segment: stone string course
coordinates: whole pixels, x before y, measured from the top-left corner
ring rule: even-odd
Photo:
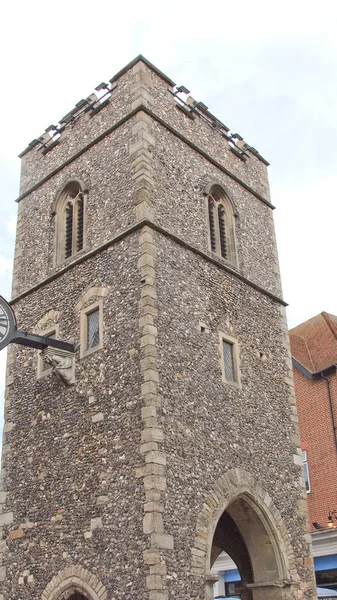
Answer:
[[[286,321],[283,306],[210,260],[205,189],[214,180],[224,187],[235,206],[239,273],[265,290],[282,297],[271,208],[146,113],[149,109],[269,201],[266,165],[253,154],[244,162],[232,153],[225,138],[198,116],[193,120],[177,108],[167,80],[141,59],[119,75],[109,104],[94,116],[84,115],[67,127],[58,145],[44,156],[35,148],[23,156],[22,193],[52,173],[45,183],[19,201],[19,208],[13,286],[14,308],[20,328],[38,332],[57,323],[60,339],[73,338],[79,345],[81,312],[99,298],[103,306],[103,348],[81,358],[78,348],[75,357],[76,384],[66,387],[51,373],[37,380],[37,351],[20,346],[11,346],[8,353],[0,498],[0,600],[67,600],[75,591],[95,600],[209,600],[211,592],[210,559],[213,534],[221,513],[242,497],[266,523],[281,557],[278,579],[257,581],[244,591],[254,600],[308,600],[314,598],[311,548]],[[55,209],[58,194],[71,178],[78,178],[88,185],[85,249],[61,265],[54,265]],[[219,332],[238,341],[241,387],[228,386],[222,381],[219,348]],[[75,159],[76,153],[123,118],[123,123]],[[161,232],[151,223],[185,240],[187,248]],[[110,239],[138,224],[138,228],[108,245]],[[64,161],[71,161],[62,169],[52,174]],[[49,276],[49,282],[33,289]]]

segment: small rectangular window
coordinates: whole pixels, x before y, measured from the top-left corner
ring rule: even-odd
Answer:
[[[80,332],[80,356],[81,358],[103,348],[103,308],[102,299],[100,298],[97,302],[81,311]]]
[[[302,450],[302,458],[303,462],[304,474],[305,485],[307,493],[311,492],[310,491],[310,483],[308,466],[307,457],[307,452],[304,450]]]
[[[233,351],[233,344],[223,340],[224,367],[226,380],[230,382],[235,382],[234,370]]]
[[[87,350],[94,348],[99,345],[99,310],[98,308],[92,312],[87,314]]]
[[[92,349],[99,345],[99,341],[100,337],[99,333],[99,309],[97,309],[92,312],[87,314],[87,349]]]
[[[233,386],[240,387],[239,358],[239,353],[237,340],[228,336],[225,334],[220,333],[220,349],[221,361],[222,377],[224,382]]]

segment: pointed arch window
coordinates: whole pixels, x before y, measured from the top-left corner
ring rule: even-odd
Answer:
[[[56,262],[59,263],[81,251],[84,247],[85,237],[85,207],[86,195],[79,182],[74,181],[67,184],[60,196],[57,203],[56,216]]]
[[[208,209],[209,241],[209,246],[211,251],[225,259],[234,265],[237,265],[237,257],[235,239],[235,216],[231,202],[223,189],[220,185],[213,185],[209,190],[207,195]]]

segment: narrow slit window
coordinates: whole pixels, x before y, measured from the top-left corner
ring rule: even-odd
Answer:
[[[304,475],[305,485],[307,493],[311,492],[310,491],[310,484],[309,473],[307,457],[307,453],[304,449],[302,452],[303,467],[304,469]]]
[[[228,382],[236,382],[235,376],[234,363],[233,348],[233,344],[227,341],[223,341],[223,349],[224,365],[224,369],[225,377]]]
[[[82,250],[83,246],[84,230],[84,204],[83,195],[80,195],[77,202],[77,251],[78,251]]]
[[[216,242],[215,223],[215,213],[214,215],[215,209],[214,203],[210,198],[208,202],[209,216],[210,240],[211,250],[216,253]]]
[[[100,339],[100,332],[99,313],[99,309],[87,314],[87,349],[89,350],[98,346]]]
[[[218,209],[219,231],[221,256],[226,259],[227,259],[227,249],[226,234],[225,215],[225,211],[223,206],[219,204]]]
[[[65,259],[72,255],[72,248],[73,226],[73,207],[72,203],[68,203],[65,212]]]

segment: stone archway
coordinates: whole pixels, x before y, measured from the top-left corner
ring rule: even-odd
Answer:
[[[242,585],[245,587],[254,580],[253,571],[250,557],[248,549],[244,539],[235,521],[231,516],[229,512],[225,511],[219,519],[213,538],[211,553],[210,566],[213,567],[216,560],[222,552],[227,553],[236,565],[240,574]],[[245,600],[251,600],[252,594],[247,592]]]
[[[217,481],[203,506],[197,521],[195,545],[192,551],[192,574],[204,575],[206,582],[205,598],[212,599],[214,578],[210,574],[211,567],[217,557],[223,550],[227,552],[239,569],[243,585],[241,593],[242,600],[289,600],[295,597],[304,597],[298,588],[299,581],[290,539],[280,514],[269,496],[249,473],[238,469],[233,469]]]
[[[107,600],[107,592],[105,587],[97,577],[90,572],[79,565],[73,565],[63,570],[58,572],[48,584],[45,589],[42,595],[42,600]]]
[[[283,593],[291,586],[286,577],[285,562],[279,547],[276,543],[270,527],[263,517],[254,500],[244,493],[231,502],[219,519],[214,533],[211,550],[211,564],[220,550],[228,553],[236,564],[241,575],[242,585],[241,600],[276,600],[287,598],[287,593]]]

